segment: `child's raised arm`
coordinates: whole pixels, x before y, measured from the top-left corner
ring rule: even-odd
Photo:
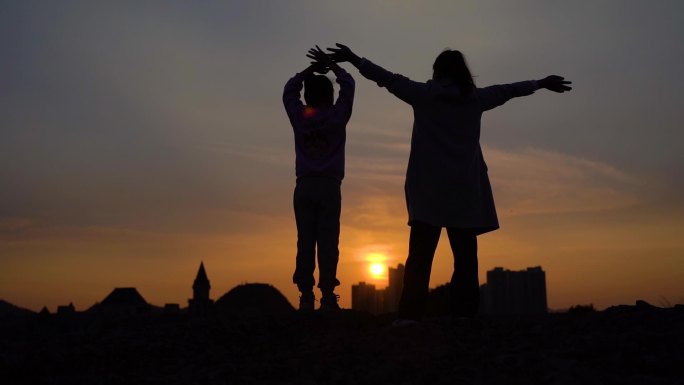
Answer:
[[[297,119],[301,114],[303,108],[303,104],[301,100],[301,91],[303,87],[303,83],[306,76],[316,72],[323,73],[327,72],[326,66],[318,62],[314,62],[306,68],[289,79],[284,88],[283,95],[283,103],[290,120]]]

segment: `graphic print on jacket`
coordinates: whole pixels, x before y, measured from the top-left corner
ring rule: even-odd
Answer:
[[[330,152],[330,144],[326,134],[323,130],[315,129],[302,135],[302,147],[304,151],[310,158],[315,159],[320,159]]]

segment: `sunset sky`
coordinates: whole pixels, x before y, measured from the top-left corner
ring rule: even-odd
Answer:
[[[200,260],[204,262],[215,299],[240,282],[271,282],[296,305],[297,291],[291,280],[297,244],[291,195],[295,184],[293,135],[280,98],[286,80],[309,64],[305,53],[314,43],[326,48],[340,42],[386,68],[420,81],[430,79],[433,60],[445,47],[464,51],[478,87],[560,74],[573,81],[574,91],[562,95],[544,91],[511,101],[483,117],[482,140],[502,229],[479,237],[481,283],[488,270],[498,265],[512,270],[541,265],[546,272],[549,308],[591,303],[600,308],[642,299],[657,304],[684,302],[684,1],[377,1],[334,2],[302,1],[3,1],[0,5],[0,298],[34,310],[72,302],[80,311],[105,297],[114,287],[135,286],[151,304],[187,303]],[[357,85],[353,116],[348,126],[339,269],[341,306],[351,307],[350,285],[363,280],[384,288],[386,280],[370,274],[371,261],[393,266],[406,260],[409,230],[403,192],[412,123],[411,108],[346,65]],[[448,282],[453,262],[444,231],[433,267],[431,286]]]

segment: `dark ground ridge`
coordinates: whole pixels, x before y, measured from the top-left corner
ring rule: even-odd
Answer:
[[[550,314],[525,317],[486,317],[470,320],[441,317],[429,318],[410,328],[391,327],[392,315],[376,316],[349,310],[336,314],[302,314],[238,316],[233,314],[219,314],[207,317],[193,317],[187,314],[151,314],[115,319],[78,313],[67,317],[7,317],[0,320],[0,382],[6,384],[406,384],[684,384],[684,305],[666,309],[631,306],[616,307],[600,312]]]

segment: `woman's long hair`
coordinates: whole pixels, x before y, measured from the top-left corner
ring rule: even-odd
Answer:
[[[438,55],[433,65],[433,80],[451,80],[461,88],[462,92],[466,95],[470,94],[475,88],[473,78],[463,55],[460,51],[447,49]]]

